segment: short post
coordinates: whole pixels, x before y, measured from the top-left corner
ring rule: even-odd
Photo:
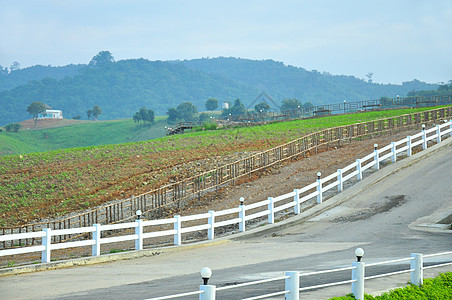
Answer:
[[[364,287],[365,267],[365,263],[361,261],[361,259],[364,253],[363,249],[359,248],[355,249],[355,253],[357,257],[357,261],[353,262],[352,266],[355,267],[352,271],[352,280],[356,280],[351,284],[351,291],[355,298],[361,300],[365,299],[364,298]]]
[[[174,218],[176,219],[174,225],[174,230],[176,231],[174,235],[174,245],[181,245],[181,216],[179,215],[175,215]]]
[[[422,144],[423,150],[427,149],[427,139],[425,127],[425,124],[422,124],[422,134],[423,132],[422,137],[423,141]]]
[[[289,276],[290,277],[285,279],[285,291],[289,291],[289,293],[285,295],[285,300],[299,300],[299,272],[295,271],[287,271],[286,273],[285,271],[285,276]]]
[[[215,225],[215,213],[214,211],[210,211],[208,212],[210,215],[208,219],[208,224],[211,226],[208,229],[208,238],[209,240],[213,240],[214,239]]]
[[[414,269],[414,271],[411,271],[411,284],[415,285],[420,286],[423,284],[423,255],[419,253],[411,253],[412,260],[410,262],[410,269]]]
[[[362,167],[361,160],[359,159],[357,159],[357,177],[358,181],[361,181],[362,179]]]
[[[451,129],[449,136],[452,137],[452,118],[450,121],[449,119],[450,125],[450,131]]]
[[[301,211],[301,206],[299,190],[297,189],[295,189],[294,192],[294,204],[295,202],[294,210],[294,214],[299,215]]]
[[[378,145],[379,144],[374,144],[374,158],[375,164],[374,166],[375,170],[379,170],[380,166],[379,160]]]
[[[441,141],[441,133],[440,126],[438,125],[436,125],[437,142],[438,143],[442,142]]]
[[[397,159],[396,145],[395,142],[391,142],[391,146],[392,158],[392,162],[395,163]]]
[[[42,255],[41,259],[42,263],[47,263],[51,261],[51,228],[43,228],[45,235],[46,236],[42,237],[42,245],[46,248],[42,251]]]
[[[413,137],[409,136],[407,138],[407,155],[408,157],[412,156],[412,138]]]
[[[92,256],[99,256],[100,254],[100,248],[101,242],[100,244],[101,236],[101,224],[93,224],[93,226],[95,229],[95,231],[93,233],[93,239],[94,243],[92,246]]]
[[[137,239],[135,241],[135,250],[143,250],[143,221],[142,219],[138,219],[134,221],[138,224],[137,225],[135,228],[135,234],[137,235]]]
[[[239,209],[240,207],[239,216],[239,217],[241,220],[239,224],[239,231],[241,232],[245,232],[246,228],[246,224],[245,220],[246,214],[246,208],[244,204],[244,199],[242,196],[240,199],[240,204]]]
[[[268,218],[268,222],[269,224],[273,224],[274,222],[274,202],[273,197],[268,197],[269,202],[268,205],[268,211],[269,209]]]
[[[318,172],[317,175],[317,193],[318,191],[317,199],[317,203],[319,204],[323,202],[322,187],[321,176],[321,172]]]
[[[338,180],[338,184],[337,189],[338,187],[338,192],[342,192],[343,190],[343,183],[342,176],[343,178],[342,170],[340,169],[337,170],[338,174],[337,179]]]
[[[201,276],[203,280],[203,284],[201,286],[200,284],[200,289],[203,293],[199,294],[199,300],[215,300],[216,294],[216,286],[210,285],[208,285],[208,281],[212,274],[211,268],[205,267],[201,269]]]

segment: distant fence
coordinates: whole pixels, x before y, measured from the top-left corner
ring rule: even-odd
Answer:
[[[384,134],[412,128],[418,128],[423,124],[429,124],[444,120],[452,117],[452,107],[446,107],[437,109],[394,117],[332,128],[313,133],[271,149],[183,180],[178,182],[166,185],[143,194],[100,207],[91,211],[62,219],[0,229],[2,235],[17,233],[26,233],[38,231],[47,228],[58,230],[91,226],[95,224],[112,224],[132,220],[136,217],[135,213],[138,209],[147,214],[148,218],[162,217],[161,209],[172,206],[182,207],[185,200],[195,197],[200,197],[202,193],[231,183],[235,184],[236,180],[277,164],[294,157],[307,154],[312,151],[316,152],[321,147],[328,149],[335,146],[340,147],[342,143],[361,137]],[[75,237],[72,235],[57,235],[58,241],[62,242]],[[25,239],[25,246],[33,245],[37,243],[36,239]],[[0,247],[7,248],[14,247],[13,243],[0,242]]]
[[[318,172],[316,181],[300,189],[296,189],[292,192],[255,203],[246,205],[242,198],[240,207],[217,211],[211,211],[201,214],[185,216],[177,215],[171,218],[156,220],[146,220],[138,219],[133,222],[107,225],[95,224],[89,227],[66,229],[59,229],[45,228],[41,231],[25,233],[11,234],[0,236],[0,242],[12,245],[16,242],[18,247],[4,250],[0,250],[0,256],[14,255],[41,251],[42,263],[51,262],[51,250],[77,247],[92,246],[92,256],[100,256],[100,245],[127,241],[135,241],[135,250],[143,250],[144,239],[173,236],[174,245],[182,245],[182,235],[195,232],[206,235],[208,240],[215,239],[215,229],[233,225],[238,226],[239,232],[244,232],[250,221],[265,217],[270,224],[275,223],[275,214],[282,211],[293,209],[294,214],[299,214],[308,201],[314,200],[318,204],[322,203],[325,192],[336,188],[340,193],[346,181],[356,177],[358,181],[363,180],[363,172],[372,167],[378,170],[382,161],[389,159],[396,163],[398,154],[406,153],[407,156],[411,156],[413,147],[422,146],[422,149],[427,149],[429,140],[439,143],[446,137],[452,137],[452,120],[428,129],[423,126],[423,131],[393,143],[379,149],[375,146],[374,152],[341,169],[334,173],[324,177]],[[82,240],[69,242],[59,242],[63,237],[74,236],[84,235]],[[108,231],[119,229],[130,229],[117,236],[108,237]],[[39,246],[26,246],[36,239],[42,240]],[[134,211],[132,217],[136,218],[138,214]]]
[[[256,112],[239,115],[222,116],[218,119],[234,122],[252,123],[257,122],[269,122],[292,119],[297,119],[305,117],[313,117],[344,113],[352,113],[361,111],[378,110],[401,108],[405,107],[412,108],[446,105],[452,104],[452,95],[446,95],[444,96],[418,97],[408,97],[382,98],[378,100],[369,100],[350,102],[345,101],[342,103],[305,107],[301,106],[296,109],[279,112]]]
[[[302,293],[306,291],[347,284],[351,284],[351,292],[356,299],[363,300],[365,289],[364,285],[365,281],[395,275],[410,273],[410,283],[417,286],[422,286],[424,277],[423,270],[447,266],[451,266],[452,262],[440,263],[436,263],[426,266],[424,259],[441,256],[451,255],[452,251],[425,255],[418,253],[411,253],[410,257],[403,258],[368,264],[360,260],[362,256],[349,267],[338,268],[312,272],[286,271],[283,276],[219,287],[207,284],[213,271],[206,267],[201,270],[202,275],[205,271],[208,276],[207,280],[197,291],[183,293],[145,299],[148,300],[157,300],[181,298],[189,296],[198,295],[200,300],[213,300],[217,298],[224,299],[228,299],[227,290],[245,288],[252,285],[255,291],[267,292],[267,294],[262,294],[247,298],[240,297],[244,300],[250,300],[271,298],[284,295],[286,300],[299,300]],[[351,280],[338,281],[308,286],[301,286],[300,282],[300,278],[315,275],[318,282],[321,274],[326,274],[343,272],[345,271],[351,272]],[[365,276],[366,270],[374,266],[388,265],[396,263],[408,263],[408,269],[403,269],[399,271],[377,274],[379,275]],[[269,291],[264,288],[259,289],[255,286],[277,281],[284,281],[284,290],[268,293]],[[364,252],[360,247],[355,252],[362,251],[363,256]]]

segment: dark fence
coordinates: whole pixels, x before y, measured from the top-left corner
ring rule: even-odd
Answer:
[[[43,228],[60,229],[91,226],[96,223],[102,224],[115,223],[133,220],[136,218],[136,211],[141,210],[149,218],[156,218],[161,217],[163,208],[173,206],[178,208],[183,207],[185,201],[194,197],[201,197],[202,192],[207,192],[227,184],[235,184],[235,181],[254,172],[264,169],[294,157],[317,151],[321,146],[327,150],[331,147],[340,147],[342,143],[358,138],[368,136],[388,134],[399,131],[414,128],[420,128],[421,124],[429,124],[452,118],[452,107],[446,107],[437,109],[378,120],[332,128],[309,134],[293,141],[254,155],[186,179],[178,182],[166,185],[143,194],[100,207],[91,211],[62,219],[8,228],[1,228],[0,233],[5,234],[38,231]],[[18,245],[35,245],[35,239],[18,240]],[[57,236],[58,240],[53,242],[64,241],[75,237],[69,236]],[[11,242],[2,242],[3,248],[14,247]]]

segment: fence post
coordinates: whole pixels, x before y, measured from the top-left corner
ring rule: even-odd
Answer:
[[[92,256],[99,256],[100,254],[100,248],[101,230],[101,224],[93,224],[95,231],[93,231],[93,239],[94,243],[92,246]]]
[[[202,291],[204,292],[199,295],[199,300],[215,300],[216,294],[216,286],[210,285],[200,285],[200,291]]]
[[[338,192],[342,192],[343,190],[343,182],[342,178],[343,176],[342,171],[343,170],[339,169],[336,171],[338,172],[337,181],[339,182],[337,188],[338,188]]]
[[[441,133],[440,126],[438,125],[436,125],[437,142],[438,143],[442,142],[441,141]]]
[[[416,286],[421,286],[423,283],[423,255],[419,253],[411,253],[411,257],[413,258],[410,262],[410,269],[414,269],[414,271],[411,271],[411,284],[418,285]]]
[[[294,214],[298,215],[299,213],[300,215],[301,209],[300,194],[298,189],[295,189],[294,192],[295,196],[294,194]]]
[[[407,155],[409,158],[412,154],[412,140],[411,136],[408,136],[407,139]]]
[[[422,134],[423,132],[422,136],[423,142],[422,144],[423,150],[427,149],[427,139],[425,127],[425,124],[422,124]]]
[[[268,222],[269,224],[273,224],[274,222],[274,202],[273,197],[268,197],[269,202],[268,205],[269,214],[268,215]]]
[[[450,132],[449,136],[452,137],[452,119],[449,120],[450,124],[450,128],[451,132]]]
[[[135,241],[135,250],[143,250],[143,221],[142,219],[138,219],[134,221],[137,222],[137,226],[135,228],[135,234],[137,235],[137,239]]]
[[[46,236],[42,237],[42,244],[45,248],[42,252],[41,258],[41,262],[43,263],[47,263],[51,261],[51,228],[43,228],[44,233],[45,231],[45,235]]]
[[[356,282],[352,282],[351,287],[351,291],[355,298],[361,300],[365,299],[364,298],[364,283],[365,267],[365,263],[360,261],[355,261],[357,262],[353,262],[352,266],[357,267],[354,269],[352,269],[352,280],[356,280]]]
[[[245,220],[246,214],[246,208],[244,204],[244,199],[242,196],[240,199],[240,204],[239,209],[240,207],[239,216],[239,217],[241,220],[239,224],[239,231],[241,232],[245,232],[246,228],[246,224]]]
[[[174,225],[174,229],[176,232],[174,235],[174,245],[181,245],[181,216],[179,215],[175,215],[174,218],[176,219]]]
[[[317,193],[318,191],[317,199],[317,203],[319,204],[323,202],[322,187],[321,176],[321,172],[318,172],[317,175]]]
[[[380,166],[379,160],[378,145],[379,144],[374,144],[374,155],[375,167],[374,165],[375,170],[379,170]]]
[[[394,164],[397,160],[396,146],[395,142],[391,142],[391,147],[392,157],[392,161]]]
[[[358,181],[361,181],[362,179],[362,167],[361,160],[359,159],[357,159],[357,177]]]
[[[285,291],[289,291],[289,293],[285,295],[285,300],[299,300],[299,272],[295,271],[288,271],[284,273],[286,274],[285,275],[290,277],[285,279]]]
[[[208,223],[210,226],[210,228],[208,230],[208,238],[209,240],[213,240],[214,239],[215,219],[215,213],[214,211],[210,211],[208,212],[210,215],[208,219]]]

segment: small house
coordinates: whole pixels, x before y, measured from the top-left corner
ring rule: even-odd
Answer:
[[[63,119],[63,115],[61,110],[53,110],[50,106],[46,105],[46,111],[38,114],[38,119]]]

